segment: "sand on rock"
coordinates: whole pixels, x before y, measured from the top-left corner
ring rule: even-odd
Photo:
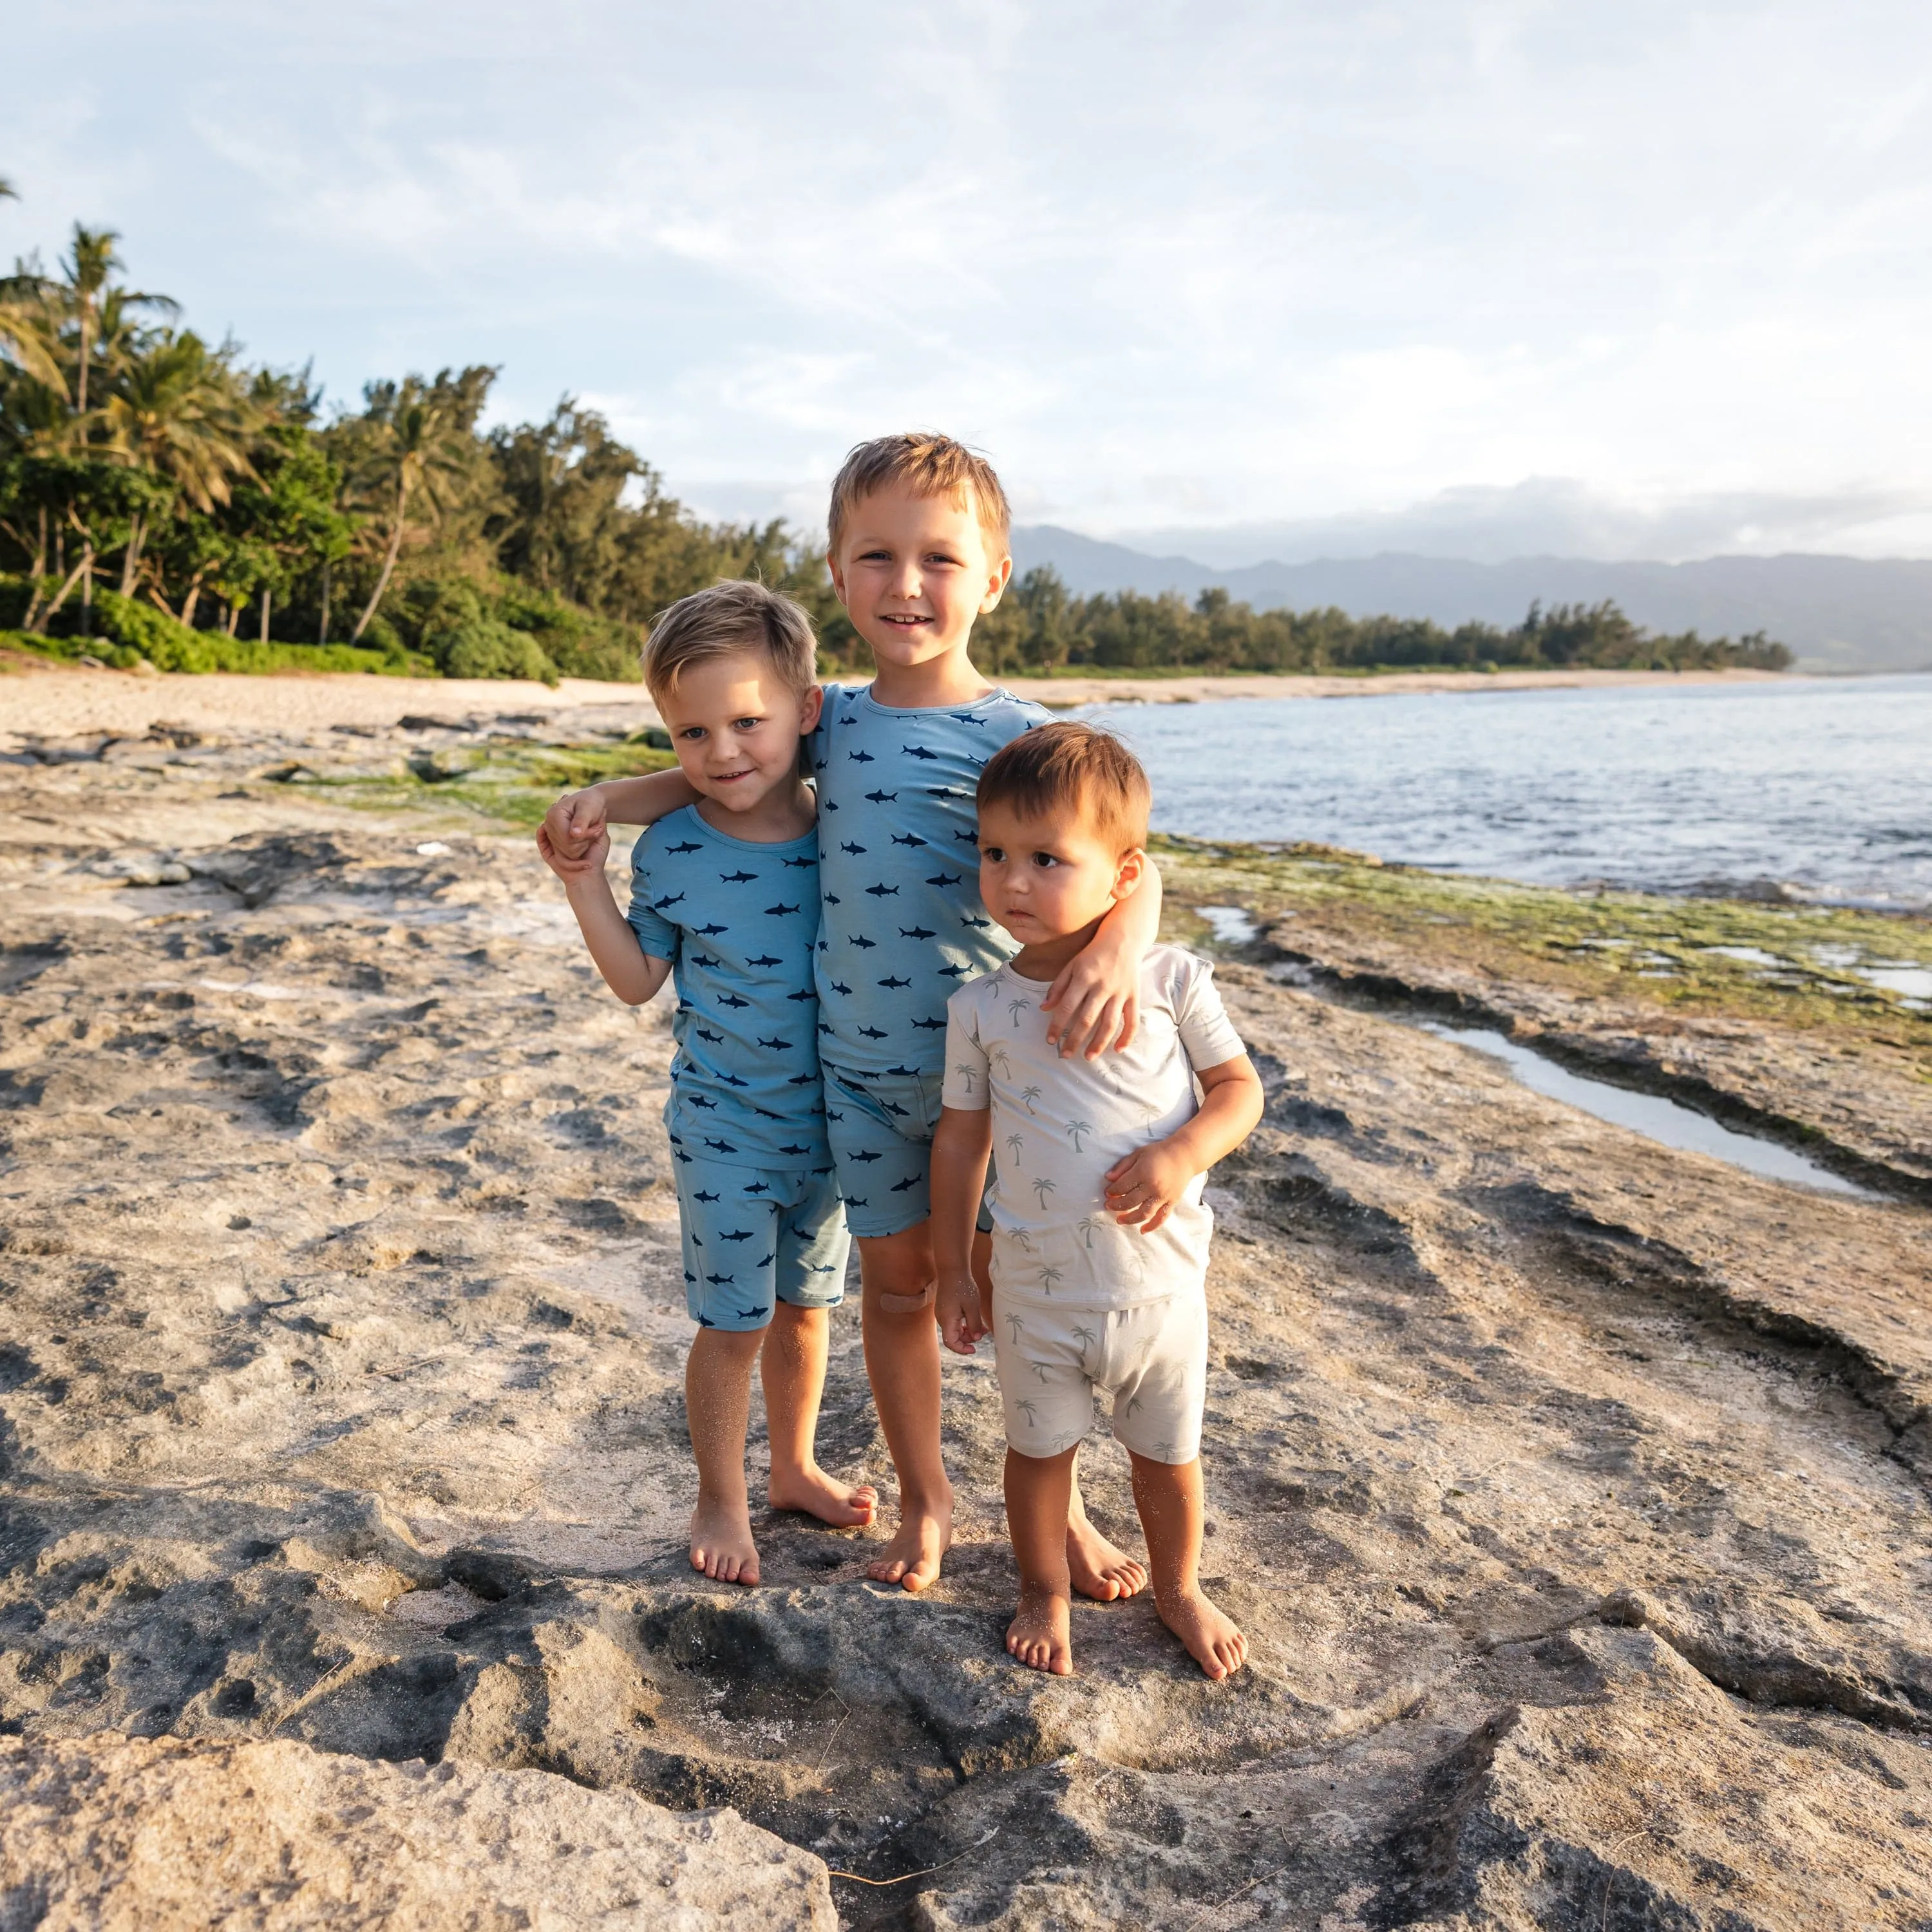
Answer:
[[[110,1733],[77,1742],[0,1739],[0,1924],[56,1932],[199,1932],[208,1927],[273,1932],[328,1927],[333,1932],[470,1932],[486,1927],[684,1932],[731,1926],[757,1932],[831,1932],[837,1921],[823,1863],[726,1810],[682,1818],[626,1792],[592,1792],[545,1772],[492,1770],[456,1762],[395,1765],[326,1754],[290,1741],[213,1744],[123,1738]]]
[[[1002,1436],[989,1360],[948,1364],[945,1442],[961,1497],[959,1536],[940,1584],[918,1598],[865,1580],[867,1537],[760,1512],[765,1588],[722,1589],[689,1571],[682,1364],[688,1336],[660,1111],[671,1048],[662,1004],[632,1014],[602,992],[526,840],[246,776],[260,743],[127,763],[32,754],[0,776],[0,1731],[43,1754],[114,1732],[164,1767],[272,1747],[383,1792],[362,1831],[402,1834],[409,1803],[494,1771],[690,1811],[725,1807],[825,1863],[842,1922],[854,1927],[1559,1932],[1921,1932],[1932,1919],[1931,1216],[1920,1203],[1814,1194],[1662,1147],[1530,1092],[1481,1055],[1228,961],[1220,976],[1268,1089],[1264,1125],[1214,1176],[1205,1576],[1250,1632],[1252,1667],[1219,1686],[1194,1671],[1144,1600],[1076,1609],[1076,1676],[1047,1680],[1015,1666],[1000,1643],[1016,1582],[998,1501]],[[820,1451],[829,1468],[890,1487],[850,1304],[837,1314]],[[1138,1547],[1125,1456],[1097,1430],[1082,1462],[1096,1517]],[[340,740],[344,759],[392,756],[382,733]]]

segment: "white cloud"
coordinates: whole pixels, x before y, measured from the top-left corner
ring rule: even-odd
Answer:
[[[374,374],[480,359],[502,364],[501,406],[536,412],[567,390],[596,398],[686,494],[715,505],[812,502],[850,441],[912,421],[954,426],[992,451],[1022,507],[1092,530],[1363,519],[1540,476],[1587,478],[1594,532],[1662,543],[1706,528],[1930,548],[1919,505],[1932,494],[1932,266],[1919,243],[1932,211],[1931,29],[1906,0],[1780,0],[1687,8],[1660,0],[1249,1],[1186,13],[1153,1],[938,8],[856,0],[812,10],[757,0],[725,10],[581,0],[546,5],[352,0],[322,17],[226,0],[107,0],[22,14],[9,39],[26,68],[71,79],[20,116],[26,208],[0,206],[0,239],[55,242],[72,214],[121,226],[136,279],[180,295],[197,322],[284,362],[309,355],[339,394]],[[1848,522],[1760,514],[1637,514],[1627,507],[1763,500],[1843,503]]]

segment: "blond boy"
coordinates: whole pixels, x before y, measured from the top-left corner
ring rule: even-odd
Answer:
[[[802,609],[758,584],[731,582],[683,599],[658,619],[646,652],[645,673],[694,802],[657,820],[636,842],[629,915],[620,913],[604,876],[608,832],[567,861],[546,828],[538,836],[543,856],[562,878],[592,957],[610,989],[632,1006],[650,1000],[671,975],[677,992],[670,1094],[665,1112],[680,1213],[688,1310],[698,1325],[686,1372],[688,1421],[700,1479],[689,1544],[692,1565],[718,1580],[754,1586],[760,1577],[744,1468],[752,1364],[761,1359],[770,1444],[770,1503],[845,1528],[871,1521],[875,1493],[833,1480],[817,1466],[813,1445],[828,1352],[829,1310],[841,1300],[849,1243],[828,1148],[817,1051],[814,953],[819,913],[814,793],[800,777],[800,743],[819,718],[813,632]]]
[[[1010,744],[988,764],[977,784],[981,896],[1021,950],[951,996],[944,1112],[934,1138],[932,1173],[941,1332],[949,1347],[968,1354],[988,1328],[971,1252],[988,1157],[998,1147],[992,1249],[995,1352],[1009,1444],[1004,1487],[1022,1590],[1006,1646],[1024,1664],[1062,1675],[1072,1670],[1066,1528],[1076,1454],[1092,1423],[1094,1394],[1111,1398],[1112,1431],[1129,1452],[1159,1614],[1210,1678],[1223,1678],[1245,1660],[1245,1638],[1199,1587],[1203,1492],[1199,1455],[1207,1358],[1205,1278],[1212,1216],[1202,1196],[1204,1172],[1250,1132],[1262,1112],[1261,1083],[1222,1008],[1206,963],[1172,946],[1155,946],[1142,961],[1138,1030],[1130,1046],[1094,1061],[1046,1050],[1039,1003],[1144,869],[1149,792],[1144,772],[1118,740],[1082,724],[1060,722]]]
[[[827,559],[835,590],[874,658],[875,676],[867,686],[830,687],[808,750],[818,793],[822,913],[816,978],[830,1144],[849,1221],[860,1247],[866,1355],[875,1402],[898,1483],[900,1522],[868,1574],[916,1591],[933,1581],[952,1535],[952,1493],[940,1452],[940,1380],[928,1178],[931,1132],[939,1117],[947,997],[963,980],[997,967],[1012,946],[980,903],[973,794],[982,767],[1000,746],[1048,719],[1044,709],[988,684],[968,655],[974,620],[996,607],[1011,577],[1009,506],[992,466],[948,437],[908,434],[856,447],[834,481]],[[1158,928],[1159,883],[1150,868],[1143,885],[1111,910],[1042,1000],[1042,1035],[1066,1052],[1102,1053],[1132,1036],[1141,957]],[[558,801],[546,824],[566,852],[610,818],[641,823],[688,800],[675,773],[596,787]],[[1144,1572],[1088,1525],[1075,1493],[1067,1556],[1075,1587],[1100,1598],[1130,1594],[1144,1584]]]

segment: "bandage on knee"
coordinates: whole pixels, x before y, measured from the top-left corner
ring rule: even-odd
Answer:
[[[920,1312],[932,1306],[935,1298],[936,1285],[928,1282],[917,1294],[910,1295],[881,1292],[878,1298],[878,1305],[882,1312],[894,1314],[912,1314]]]

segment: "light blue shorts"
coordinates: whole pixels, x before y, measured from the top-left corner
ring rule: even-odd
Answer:
[[[850,1232],[862,1240],[892,1235],[918,1225],[930,1216],[929,1166],[932,1138],[941,1112],[942,1073],[867,1075],[837,1072],[828,1066],[822,1068],[828,1138]],[[983,1206],[977,1224],[983,1232],[992,1224]]]
[[[842,1301],[850,1240],[834,1176],[805,1170],[764,1172],[704,1161],[689,1155],[674,1140],[674,1166],[688,1312],[700,1327],[738,1332],[760,1330],[771,1322],[776,1300],[805,1308],[833,1307]]]

